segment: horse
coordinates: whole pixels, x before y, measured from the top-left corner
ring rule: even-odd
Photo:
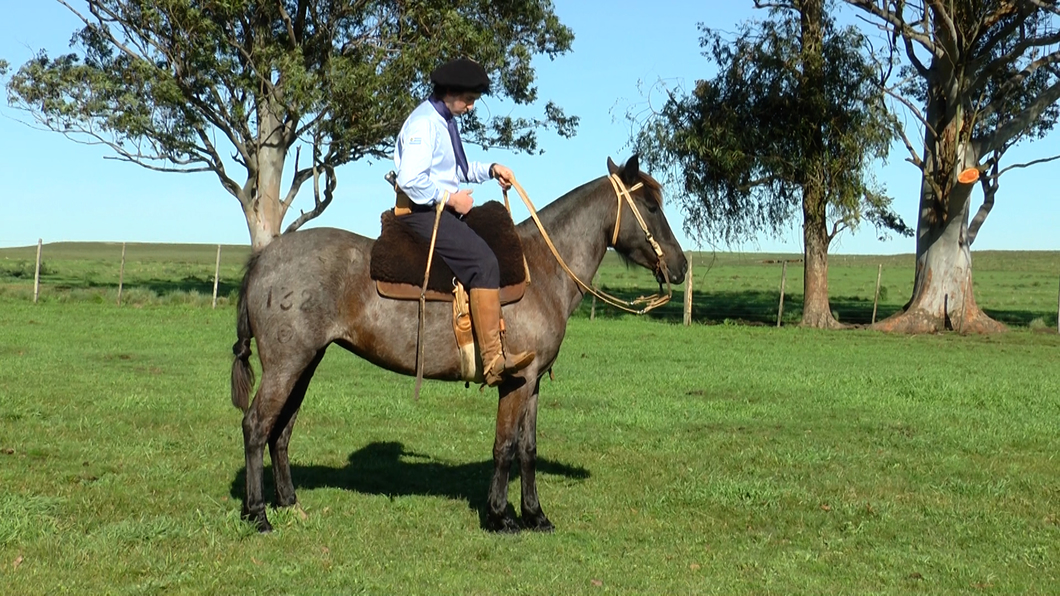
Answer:
[[[246,493],[241,516],[262,532],[271,531],[263,498],[263,451],[268,444],[275,481],[275,507],[288,507],[297,503],[288,457],[288,443],[309,383],[328,346],[334,343],[385,369],[410,376],[416,372],[419,302],[382,298],[369,276],[369,258],[374,240],[337,228],[314,228],[281,235],[248,260],[237,303],[237,332],[231,376],[231,403],[243,412]],[[507,343],[520,350],[534,349],[537,356],[530,366],[500,384],[493,452],[494,471],[489,488],[485,527],[494,532],[519,532],[520,524],[509,511],[507,489],[511,464],[518,455],[521,481],[521,527],[546,532],[555,529],[541,507],[536,486],[536,427],[540,381],[556,361],[569,318],[582,300],[586,288],[568,275],[535,224],[528,220],[516,225],[531,279],[520,301],[503,306]],[[536,213],[572,275],[591,281],[610,245],[626,260],[654,271],[657,282],[682,283],[688,262],[663,213],[661,187],[651,176],[640,171],[635,154],[621,168],[607,158],[609,174],[577,187]],[[428,301],[425,311],[423,376],[430,379],[461,381],[458,350],[452,327],[452,304]],[[256,338],[261,369],[260,382],[252,403],[247,401],[255,379],[249,362],[251,337]],[[615,177],[626,186],[639,214],[623,201]]]

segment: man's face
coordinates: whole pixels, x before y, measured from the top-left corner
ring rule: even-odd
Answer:
[[[481,95],[480,93],[470,92],[463,92],[448,95],[446,103],[453,115],[457,116],[465,114],[473,109],[476,101]]]

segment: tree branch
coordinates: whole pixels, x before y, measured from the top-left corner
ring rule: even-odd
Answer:
[[[1007,167],[992,175],[992,177],[999,177],[1010,170],[1026,168],[1045,163],[1051,162],[1060,159],[1060,155],[1056,155],[1051,157],[1034,160],[1025,163],[1015,164]]]
[[[906,22],[903,15],[876,5],[872,0],[845,0],[846,3],[851,5],[877,17],[895,29],[887,30],[901,34],[903,38],[916,41],[934,55],[940,55],[937,46],[931,36],[917,31]]]
[[[959,41],[959,34],[952,18],[941,0],[927,0],[933,6],[935,19],[941,22],[949,36],[950,46],[947,50],[953,55],[953,60],[957,60],[957,45]]]
[[[1060,50],[1043,56],[1027,65],[1024,69],[1014,75],[1000,86],[996,98],[981,110],[983,116],[988,116],[998,111],[999,105],[1003,103],[1009,91],[1022,85],[1025,80],[1041,67],[1051,71],[1053,65],[1060,62]],[[985,85],[984,75],[976,79],[975,83]],[[1000,69],[1003,65],[998,64],[995,68]],[[1056,42],[1060,42],[1059,34]],[[993,62],[988,68],[994,67]]]
[[[337,184],[334,168],[325,165],[326,177],[327,178],[323,201],[320,197],[319,178],[319,171],[315,164],[312,170],[314,182],[314,196],[315,206],[310,212],[302,212],[298,218],[288,226],[284,233],[295,231],[300,228],[303,224],[320,215],[332,201],[333,197],[333,192]]]
[[[999,175],[998,170],[998,164],[996,160],[992,163],[992,175],[981,178],[981,183],[984,193],[984,201],[971,221],[968,227],[966,235],[966,244],[970,248],[976,238],[979,231],[993,207],[994,206],[996,193],[999,187],[997,179]]]
[[[937,137],[937,133],[920,111],[920,110],[907,99],[889,89],[884,88],[884,92],[905,105],[914,115],[933,135]],[[924,169],[923,160],[917,152],[913,144],[907,135],[904,126],[896,126],[898,132],[910,155],[908,161],[922,170]]]
[[[990,57],[995,47],[1010,36],[1025,23],[1025,18],[1023,19],[1015,19],[1008,23],[1003,27],[995,32],[980,46],[979,51],[980,55],[985,59]],[[988,32],[998,22],[1004,18],[1012,14],[1000,9],[992,15],[987,16],[983,22],[983,29]],[[972,63],[978,64],[979,60]]]
[[[298,39],[295,30],[294,24],[284,5],[283,0],[277,0],[277,6],[282,19],[285,25],[289,39],[288,47],[293,50],[298,48]]]
[[[911,63],[917,71],[920,76],[926,78],[930,74],[929,70],[916,55],[913,43],[907,36],[901,36],[906,49],[906,54]]]
[[[981,156],[996,150],[1008,141],[1025,131],[1034,121],[1038,119],[1045,110],[1060,99],[1060,82],[1056,82],[1040,95],[1025,109],[989,134],[985,135],[976,141],[981,145]]]
[[[299,170],[300,151],[301,147],[296,148],[295,165],[295,173],[288,192],[281,204],[281,220],[292,204],[303,183],[311,176],[316,175],[316,163],[310,168]],[[319,151],[314,147],[314,155],[319,155]]]
[[[836,220],[833,224],[831,233],[828,234],[828,242],[830,243],[841,233],[851,227],[844,220],[840,220]]]

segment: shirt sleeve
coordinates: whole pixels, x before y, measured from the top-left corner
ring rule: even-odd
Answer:
[[[477,183],[481,183],[490,180],[489,170],[492,164],[475,161],[469,161],[468,176],[468,182]]]
[[[397,186],[406,193],[413,202],[424,206],[443,199],[445,193],[431,179],[430,174],[433,163],[434,146],[437,140],[437,135],[429,120],[423,118],[410,122],[399,138],[400,163],[397,173]]]

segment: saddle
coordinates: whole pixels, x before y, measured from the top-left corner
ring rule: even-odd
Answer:
[[[430,246],[429,240],[423,238],[390,210],[386,210],[381,215],[381,234],[372,247],[370,258],[370,277],[375,282],[380,296],[401,300],[419,300]],[[463,217],[466,224],[486,242],[497,257],[500,271],[501,300],[502,304],[518,301],[524,294],[527,278],[522,246],[510,215],[504,205],[496,201],[490,201],[473,208]],[[457,282],[452,272],[441,258],[433,258],[426,294],[427,301],[454,301]]]
[[[430,247],[429,240],[423,238],[391,210],[386,210],[381,215],[381,234],[372,247],[370,258],[370,278],[375,281],[378,293],[385,298],[401,300],[419,300]],[[515,302],[522,298],[529,280],[521,243],[507,208],[497,201],[490,201],[471,209],[464,217],[465,223],[485,241],[497,257],[500,271],[500,300],[502,304]],[[483,382],[482,363],[474,343],[468,294],[442,259],[434,257],[431,261],[431,269],[425,294],[426,301],[447,301],[453,303],[453,327],[458,346],[462,380]]]

